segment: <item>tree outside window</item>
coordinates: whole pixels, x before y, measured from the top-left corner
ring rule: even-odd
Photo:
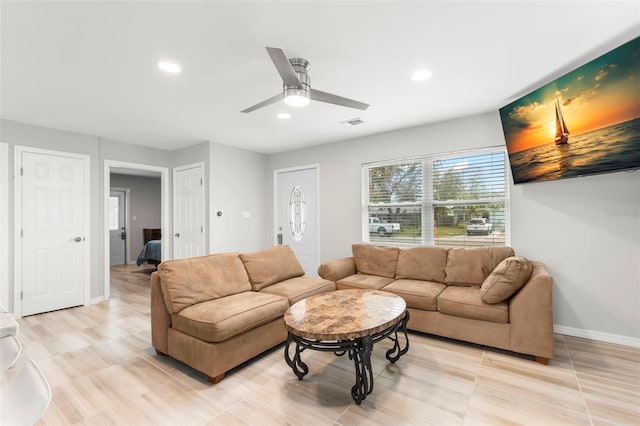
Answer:
[[[365,195],[369,232],[365,233],[364,239],[374,242],[408,244],[429,244],[449,246],[505,245],[507,238],[507,200],[504,150],[461,155],[428,157],[392,164],[377,165],[373,164],[365,165],[368,191]],[[481,225],[474,227],[475,222]]]

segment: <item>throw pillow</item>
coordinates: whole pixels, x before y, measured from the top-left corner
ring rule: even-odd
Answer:
[[[266,249],[257,252],[240,254],[240,257],[248,274],[251,285],[254,291],[258,291],[270,285],[295,277],[303,276],[305,272],[292,249],[287,244]]]
[[[507,299],[517,292],[528,280],[532,273],[533,268],[529,261],[523,257],[513,256],[505,259],[494,269],[484,281],[481,286],[481,298],[485,303],[492,304],[498,303]]]

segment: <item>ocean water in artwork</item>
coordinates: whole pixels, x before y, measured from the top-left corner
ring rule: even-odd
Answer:
[[[515,183],[520,183],[534,181],[543,181],[625,169],[640,168],[640,117],[628,121],[576,135],[570,135],[568,144],[556,145],[552,140],[548,143],[514,153],[509,155]]]

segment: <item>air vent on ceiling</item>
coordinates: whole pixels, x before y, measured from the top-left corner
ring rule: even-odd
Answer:
[[[346,126],[346,125],[350,125],[355,126],[364,123],[364,122],[361,118],[357,117],[352,119],[350,119],[342,122],[340,123]]]

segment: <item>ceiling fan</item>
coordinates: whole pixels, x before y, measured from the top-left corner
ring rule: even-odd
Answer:
[[[312,100],[339,105],[362,110],[366,110],[370,105],[361,102],[311,88],[311,82],[308,73],[310,66],[307,60],[300,58],[296,58],[288,59],[282,49],[271,47],[265,47],[283,81],[283,88],[282,92],[274,96],[241,111],[245,114],[282,100],[288,105],[296,107],[300,107],[305,106]]]

